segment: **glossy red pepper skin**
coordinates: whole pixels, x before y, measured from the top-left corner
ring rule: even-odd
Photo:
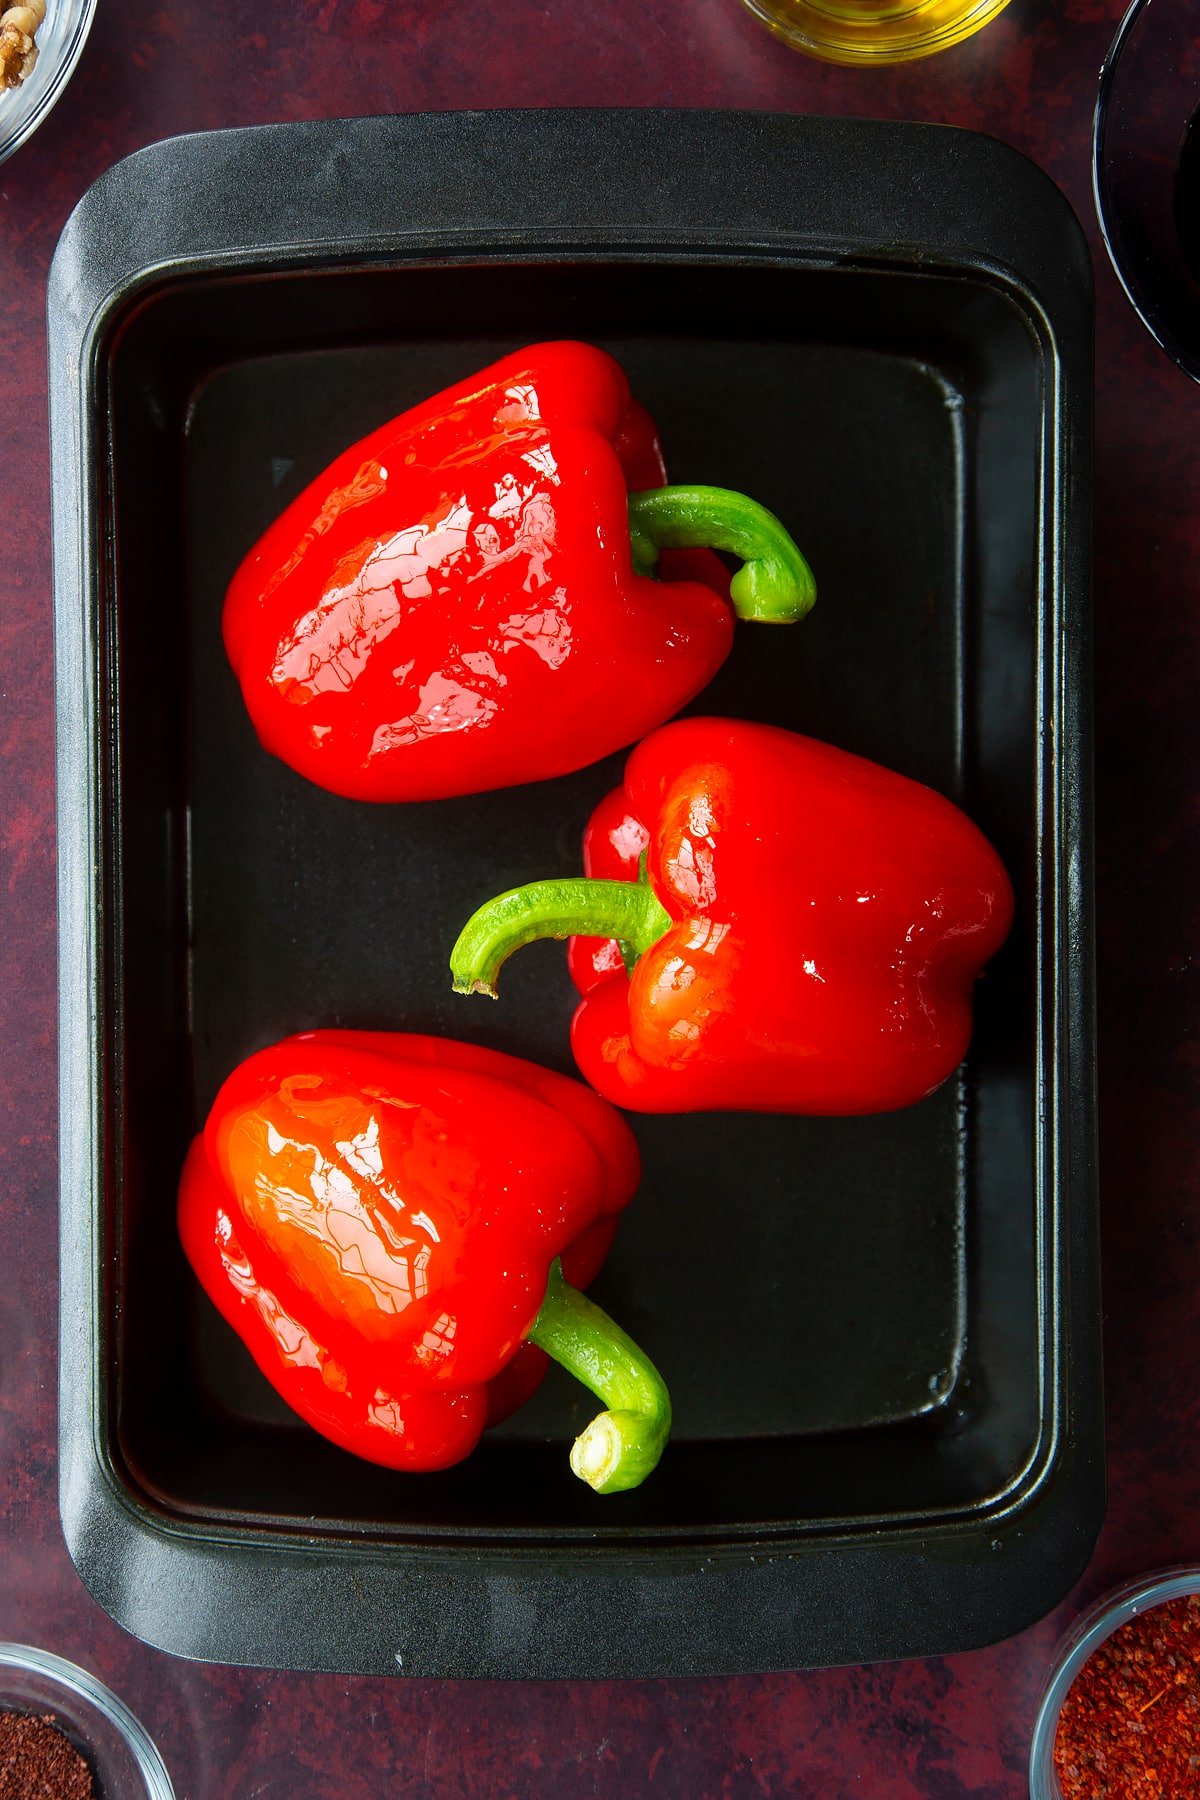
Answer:
[[[523,784],[575,770],[634,740],[670,716],[707,683],[729,652],[734,620],[724,566],[706,550],[666,550],[657,577],[633,573],[628,491],[661,488],[666,475],[656,431],[615,360],[594,347],[565,341],[521,350],[392,420],[344,452],[293,501],[248,554],[228,590],[223,622],[227,652],[262,744],[305,777],[341,795],[378,802],[429,799]]]
[[[915,1103],[936,1089],[962,1061],[971,1035],[973,981],[1009,933],[1013,906],[1010,881],[992,846],[956,806],[925,786],[842,750],[773,727],[692,718],[669,726],[641,744],[630,758],[623,786],[599,805],[585,836],[585,870],[593,876],[635,880],[643,851],[651,884],[675,923],[638,961],[630,979],[614,943],[577,940],[571,947],[571,971],[584,998],[573,1021],[572,1045],[580,1070],[597,1091],[619,1105],[645,1111],[740,1110],[838,1115],[888,1111]]]
[[[961,1062],[970,1039],[974,979],[1008,934],[1013,904],[1010,882],[995,850],[956,806],[927,787],[844,751],[777,728],[739,721],[693,718],[669,724],[640,743],[628,761],[623,787],[602,800],[585,835],[586,880],[534,883],[481,908],[461,935],[450,962],[458,990],[494,992],[495,973],[508,953],[537,936],[564,936],[602,917],[632,920],[626,942],[575,935],[568,955],[582,1000],[572,1022],[572,1048],[584,1079],[614,1104],[646,1113],[725,1110],[838,1115],[889,1111],[912,1104],[935,1090]]]
[[[443,1468],[466,1456],[484,1429],[528,1398],[547,1366],[542,1350],[524,1341],[543,1301],[553,1259],[577,1288],[594,1278],[639,1178],[638,1148],[622,1119],[580,1084],[513,1057],[451,1040],[395,1033],[319,1031],[292,1037],[247,1059],[227,1080],[189,1154],[181,1182],[178,1217],[184,1249],[205,1290],[284,1399],[319,1432],[359,1456],[402,1471]]]

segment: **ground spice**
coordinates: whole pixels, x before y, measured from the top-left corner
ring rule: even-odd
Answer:
[[[49,1715],[36,1716],[0,1709],[0,1800],[97,1800],[97,1791],[86,1761]]]
[[[1063,1704],[1054,1744],[1054,1767],[1065,1800],[1194,1800],[1200,1793],[1200,1595],[1188,1595],[1153,1607],[1129,1620],[1098,1647],[1081,1669]]]

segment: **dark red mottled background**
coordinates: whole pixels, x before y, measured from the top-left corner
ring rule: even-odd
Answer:
[[[819,66],[772,40],[734,0],[592,0],[592,4],[480,0],[175,0],[161,6],[102,0],[91,41],[58,111],[0,173],[0,1244],[0,1636],[34,1642],[82,1662],[113,1684],[147,1722],[187,1800],[358,1800],[519,1796],[878,1797],[882,1800],[1007,1800],[1023,1794],[1031,1717],[1051,1646],[1074,1608],[1119,1578],[1200,1553],[1200,1283],[1195,1022],[1200,624],[1200,391],[1152,346],[1119,291],[1097,242],[1090,201],[1089,134],[1096,75],[1124,0],[1020,0],[969,45],[902,70],[862,73]],[[945,120],[991,132],[1035,158],[1064,188],[1092,234],[1098,275],[1097,665],[1102,1141],[1111,1512],[1096,1558],[1070,1603],[1042,1625],[995,1649],[943,1660],[780,1676],[670,1683],[473,1685],[280,1675],[187,1665],[140,1646],[110,1622],[81,1587],[61,1542],[55,1499],[55,1003],[51,599],[43,306],[47,268],[62,222],[85,187],[115,158],[170,133],[234,124],[404,110],[562,104],[722,106]]]

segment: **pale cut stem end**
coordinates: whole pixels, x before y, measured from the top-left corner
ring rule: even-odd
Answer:
[[[574,1474],[600,1494],[608,1490],[610,1478],[618,1471],[621,1455],[621,1440],[611,1414],[601,1413],[594,1418],[586,1429],[575,1441],[570,1454],[570,1465]]]
[[[570,1454],[572,1472],[599,1494],[627,1491],[640,1485],[657,1464],[665,1441],[665,1431],[648,1442],[646,1438],[646,1420],[642,1415],[626,1412],[604,1412],[597,1415],[575,1441]]]

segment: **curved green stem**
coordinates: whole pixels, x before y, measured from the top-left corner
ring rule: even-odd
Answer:
[[[637,1487],[656,1467],[672,1428],[669,1392],[657,1370],[641,1350],[601,1308],[564,1280],[558,1260],[551,1269],[545,1300],[527,1337],[603,1400],[606,1410],[597,1415],[574,1443],[570,1459],[573,1472],[601,1494]]]
[[[738,617],[770,623],[791,623],[805,616],[816,600],[816,584],[809,565],[778,518],[756,502],[739,493],[714,487],[675,485],[628,495],[631,542],[635,569],[641,574],[652,574],[661,548],[706,547],[731,553],[744,561],[731,580],[730,594]]]
[[[665,932],[673,922],[648,883],[580,878],[540,881],[503,893],[477,910],[462,931],[452,951],[450,962],[454,991],[466,994],[478,992],[495,997],[499,968],[515,950],[538,939],[582,935],[616,939],[638,956]]]

